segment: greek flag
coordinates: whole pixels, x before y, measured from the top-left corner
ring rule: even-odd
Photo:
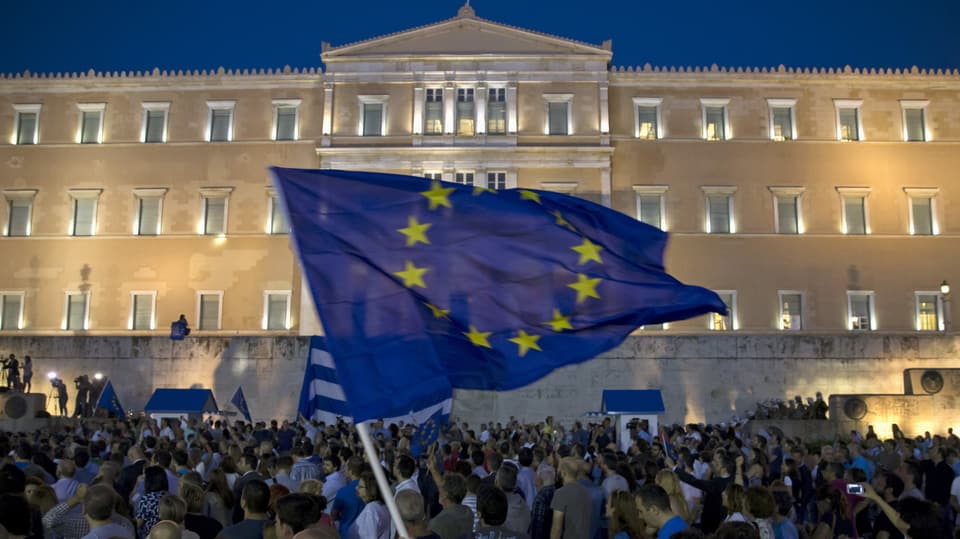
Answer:
[[[352,422],[343,390],[338,381],[337,374],[333,359],[326,346],[325,337],[311,337],[310,350],[302,386],[298,413],[306,419],[335,425],[338,418],[350,423]],[[439,394],[435,396],[434,403],[417,410],[412,410],[407,414],[394,417],[382,418],[385,425],[396,423],[423,425],[447,424],[453,402],[449,394]],[[433,439],[429,442],[436,440],[436,435],[431,433],[428,437]]]

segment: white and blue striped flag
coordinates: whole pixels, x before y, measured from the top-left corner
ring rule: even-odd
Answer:
[[[336,424],[338,417],[347,422],[352,423],[344,392],[338,381],[336,368],[332,357],[327,349],[324,337],[313,336],[310,342],[310,350],[300,395],[299,412],[304,418],[328,424]],[[432,426],[437,423],[444,424],[448,423],[453,399],[447,398],[419,410],[412,410],[406,415],[387,418],[382,418],[385,425],[401,423]],[[424,447],[436,439],[437,434],[431,433],[432,440],[422,440]]]

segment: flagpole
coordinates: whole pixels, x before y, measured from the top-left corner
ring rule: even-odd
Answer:
[[[369,431],[369,425],[363,421],[355,425],[360,436],[367,458],[370,463],[382,496],[386,504],[397,531],[399,537],[405,538],[409,537],[395,501],[392,491],[384,473],[379,457],[376,452]]]

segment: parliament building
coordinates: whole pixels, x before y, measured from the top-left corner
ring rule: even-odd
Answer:
[[[266,170],[269,165],[391,172],[500,189],[521,188],[557,191],[593,200],[671,233],[665,268],[680,280],[716,290],[731,308],[728,316],[713,315],[637,330],[636,336],[708,338],[716,332],[776,338],[783,335],[950,335],[950,283],[960,284],[960,73],[956,70],[760,67],[617,66],[611,43],[591,44],[483,19],[467,4],[451,19],[350,44],[323,44],[322,68],[5,74],[0,77],[0,343],[15,350],[15,338],[68,337],[98,338],[165,337],[171,321],[185,313],[196,338],[274,338],[321,333],[290,243],[287,224]]]

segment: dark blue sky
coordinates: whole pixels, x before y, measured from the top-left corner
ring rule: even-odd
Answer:
[[[811,0],[804,2],[746,0],[714,1],[701,0],[589,2],[581,0],[471,0],[479,17],[597,44],[612,38],[615,65],[656,65],[801,66],[907,67],[960,68],[960,0]],[[11,0],[2,8],[7,23],[0,35],[0,72],[114,70],[270,67],[319,65],[320,42],[339,45],[453,17],[464,0],[269,1],[181,0],[154,2],[122,0]]]

